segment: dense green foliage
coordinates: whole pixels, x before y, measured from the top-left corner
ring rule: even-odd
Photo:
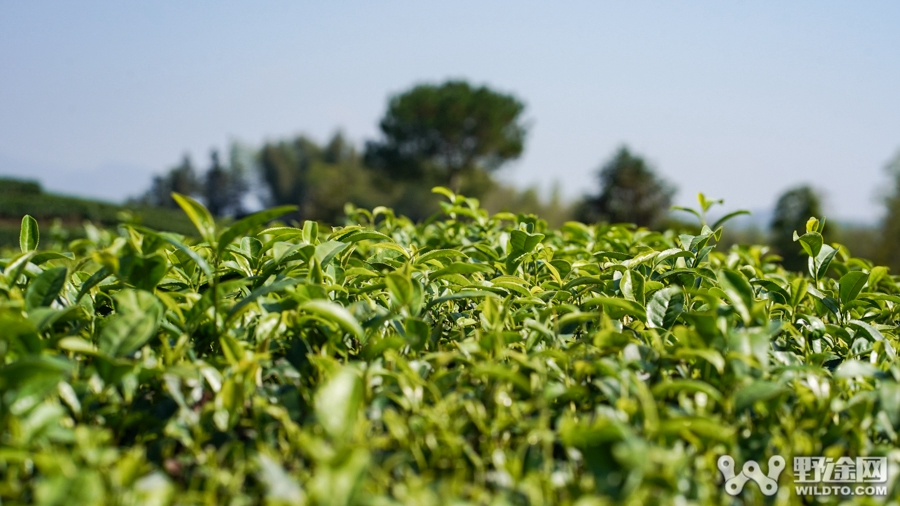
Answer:
[[[715,463],[720,455],[763,461],[772,455],[888,456],[896,466],[900,409],[897,318],[900,284],[884,270],[823,243],[819,221],[810,220],[798,241],[813,260],[804,274],[787,272],[760,246],[718,251],[719,223],[695,235],[573,222],[554,230],[533,216],[485,213],[476,202],[440,189],[448,198],[439,215],[418,226],[386,209],[349,209],[349,224],[326,231],[310,221],[299,228],[266,225],[292,208],[279,208],[246,218],[222,231],[199,203],[176,196],[198,229],[199,241],[128,224],[62,245],[42,238],[35,220],[23,219],[19,252],[5,252],[0,267],[0,500],[46,504],[401,504],[602,504],[606,502],[728,504]],[[750,483],[738,501],[764,503],[760,490]],[[775,502],[793,502],[792,487],[782,486]],[[700,220],[713,202],[701,199]],[[899,486],[895,474],[887,485],[895,495]]]

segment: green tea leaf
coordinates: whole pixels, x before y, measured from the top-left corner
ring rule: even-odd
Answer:
[[[266,454],[261,454],[258,456],[259,466],[258,479],[265,484],[266,490],[266,500],[271,504],[306,504],[306,498],[302,488],[296,480],[288,474],[280,464]]]
[[[738,390],[734,397],[734,407],[738,412],[751,407],[755,402],[768,401],[788,392],[787,389],[780,384],[769,381],[761,380],[757,380]]]
[[[105,267],[101,267],[101,268],[84,281],[81,286],[75,300],[77,302],[94,287],[112,274],[110,270]]]
[[[675,351],[675,356],[681,358],[700,358],[710,363],[720,374],[724,369],[725,365],[725,361],[721,354],[715,350],[703,349],[697,349],[681,348]]]
[[[582,305],[583,308],[599,305],[602,305],[608,308],[617,308],[622,310],[626,313],[643,321],[647,319],[647,314],[644,308],[635,302],[617,298],[609,297],[595,297],[585,301]]]
[[[809,263],[810,274],[814,279],[819,280],[824,277],[833,259],[837,253],[837,250],[827,245],[823,245],[815,259],[810,258]]]
[[[0,389],[7,395],[17,390],[30,390],[39,395],[43,394],[39,390],[46,390],[53,387],[73,370],[72,363],[60,357],[34,355],[21,358],[12,363],[0,366]]]
[[[469,258],[466,254],[456,250],[448,249],[436,249],[423,254],[416,259],[415,264],[422,264],[432,260],[444,258]]]
[[[654,328],[671,328],[674,324],[678,317],[684,310],[684,296],[681,287],[667,287],[654,293],[647,305],[647,322],[649,327]]]
[[[280,206],[252,214],[236,222],[221,233],[218,239],[217,248],[218,254],[221,256],[227,247],[236,239],[240,236],[244,235],[276,218],[297,210],[297,206]]]
[[[134,290],[124,290],[115,296],[119,312],[106,325],[101,332],[98,343],[98,348],[101,352],[110,357],[126,356],[134,352],[155,336],[158,328],[158,321],[162,314],[162,306],[154,295],[146,291]]]
[[[871,269],[867,283],[870,290],[876,289],[880,281],[886,277],[888,273],[888,268],[881,266],[876,266]]]
[[[299,308],[304,311],[320,317],[325,320],[337,325],[361,341],[363,341],[365,337],[364,331],[352,314],[343,307],[337,304],[331,302],[320,300],[310,300],[300,305]]]
[[[510,234],[510,245],[512,252],[523,253],[531,253],[535,248],[545,237],[543,234],[530,234],[520,230],[513,230]]]
[[[328,265],[335,256],[349,246],[346,243],[335,241],[328,241],[315,246],[315,257],[319,264],[319,265],[324,266]]]
[[[117,274],[124,281],[138,289],[147,290],[153,290],[157,285],[165,276],[169,268],[168,260],[162,255],[157,253],[146,256],[129,255],[120,259],[120,267]]]
[[[52,260],[74,260],[75,256],[71,253],[61,253],[53,251],[46,251],[35,254],[30,261],[35,265],[41,265],[46,262]]]
[[[689,393],[703,393],[719,403],[723,398],[722,394],[710,384],[697,380],[683,379],[685,380],[676,380],[658,384],[652,389],[652,393],[656,396],[665,396],[672,393],[688,392]]]
[[[240,315],[244,309],[261,297],[273,293],[277,293],[285,290],[303,281],[295,278],[293,279],[285,279],[277,280],[267,285],[260,286],[250,292],[247,296],[243,298],[230,309],[227,315],[227,319],[230,320]]]
[[[203,239],[214,248],[216,243],[216,228],[214,219],[206,208],[201,204],[190,197],[176,193],[172,193],[172,197],[187,215],[198,231]]]
[[[31,215],[25,215],[22,220],[19,239],[19,243],[21,252],[25,253],[36,250],[39,243],[39,229],[37,221]]]
[[[64,267],[57,267],[44,271],[30,283],[25,295],[26,308],[31,309],[49,306],[58,298],[67,278],[67,269]]]
[[[877,374],[879,370],[871,364],[854,360],[849,360],[842,363],[835,371],[834,375],[836,378],[847,379],[851,379],[857,377],[870,378]]]
[[[359,371],[349,365],[341,367],[339,371],[318,390],[315,395],[315,410],[316,418],[329,436],[336,442],[340,443],[345,440],[357,422],[363,395],[363,387]]]
[[[735,217],[742,215],[750,215],[752,212],[745,210],[739,210],[727,214],[723,216],[714,223],[711,227],[714,230],[718,229],[722,225],[729,220]]]
[[[644,277],[638,272],[631,270],[627,270],[623,275],[620,281],[620,286],[623,296],[628,300],[634,301],[643,306],[645,304],[644,281]]]
[[[173,246],[194,262],[209,279],[213,279],[213,273],[212,269],[203,257],[191,248],[182,242],[172,234],[166,233],[161,233],[150,230],[143,227],[133,227],[146,235],[157,237]]]
[[[390,292],[393,303],[398,307],[406,306],[412,301],[413,293],[413,286],[411,281],[407,277],[397,273],[391,273],[383,278]]]
[[[750,312],[754,302],[754,297],[753,288],[743,275],[735,271],[727,269],[723,269],[719,274],[719,282],[727,298],[746,324],[751,323],[751,316]]]
[[[427,305],[426,309],[430,308],[441,303],[456,300],[468,299],[473,298],[494,297],[498,296],[492,292],[479,290],[463,290],[456,293],[436,298],[430,301]]]
[[[867,281],[868,277],[866,274],[860,271],[851,271],[841,277],[839,284],[839,296],[842,304],[846,304],[856,298],[862,290]]]
[[[802,247],[809,257],[814,258],[818,256],[824,243],[822,235],[817,232],[809,232],[794,240],[799,240]]]

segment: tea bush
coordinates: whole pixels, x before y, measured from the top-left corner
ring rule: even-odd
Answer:
[[[790,471],[781,474],[779,492],[770,500],[751,482],[736,499],[725,493],[716,462],[721,455],[764,463],[771,456],[886,456],[892,466],[887,488],[896,498],[900,404],[897,323],[900,286],[887,270],[851,256],[845,247],[822,243],[822,222],[812,218],[797,239],[809,256],[808,273],[786,272],[764,247],[747,246],[718,251],[722,223],[705,224],[711,202],[701,197],[699,235],[653,232],[628,226],[569,223],[554,231],[535,216],[485,213],[475,201],[438,188],[447,198],[440,214],[419,226],[383,207],[370,211],[348,207],[349,224],[326,231],[311,221],[298,228],[268,224],[292,208],[273,208],[221,228],[195,200],[175,196],[197,229],[200,240],[126,224],[115,230],[88,230],[85,238],[43,249],[35,220],[24,217],[19,252],[7,251],[0,262],[0,496],[4,504],[513,504],[708,504],[796,502]]]

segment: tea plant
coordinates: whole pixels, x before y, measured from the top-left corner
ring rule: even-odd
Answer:
[[[736,499],[726,494],[716,464],[719,455],[764,462],[771,456],[887,456],[893,467],[886,486],[896,498],[900,407],[900,369],[896,357],[900,287],[887,270],[851,256],[846,248],[822,242],[823,223],[813,218],[797,238],[809,257],[807,273],[788,272],[760,245],[717,251],[723,223],[705,223],[711,202],[701,196],[700,234],[659,233],[624,225],[589,225],[571,222],[556,231],[534,216],[488,215],[474,200],[437,188],[447,199],[438,215],[419,226],[383,207],[369,211],[348,206],[348,225],[326,230],[309,221],[300,228],[268,225],[293,208],[274,208],[221,228],[198,202],[176,195],[200,240],[126,224],[113,231],[87,227],[85,238],[43,249],[36,220],[24,217],[19,252],[7,252],[0,261],[0,495],[2,503],[73,504],[579,504],[710,504],[796,502],[790,472],[781,474],[778,494],[771,500],[750,483]]]

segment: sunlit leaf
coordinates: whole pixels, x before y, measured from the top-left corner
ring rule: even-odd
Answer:
[[[20,252],[25,253],[36,250],[39,243],[39,229],[37,221],[31,215],[25,215],[22,220],[19,239]]]

